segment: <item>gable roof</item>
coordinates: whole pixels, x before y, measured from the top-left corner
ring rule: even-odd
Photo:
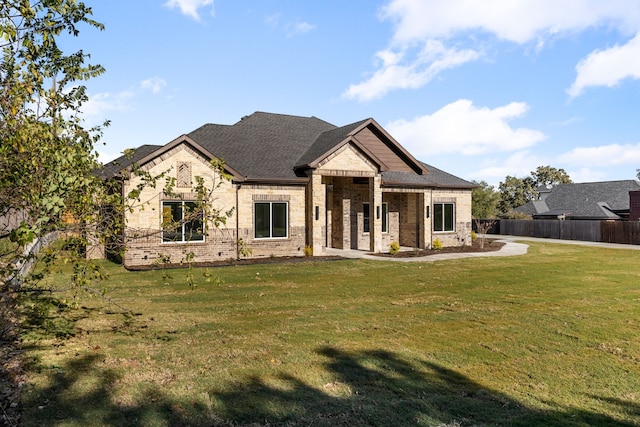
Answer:
[[[434,188],[457,188],[472,189],[478,186],[477,185],[448,173],[428,164],[421,162],[428,173],[424,175],[413,174],[415,173],[388,171],[382,173],[382,184],[387,187],[398,186],[433,187]]]
[[[250,179],[293,179],[297,178],[292,166],[308,149],[312,142],[316,140],[321,133],[335,128],[335,126],[315,117],[303,117],[257,112],[249,116],[246,116],[232,126],[217,125],[207,124],[188,134],[193,139],[233,167],[243,176]]]
[[[632,180],[562,184],[557,185],[551,188],[549,193],[545,195],[543,200],[532,201],[514,210],[536,217],[556,217],[560,215],[565,215],[569,218],[580,219],[620,219],[622,213],[629,211],[629,191],[640,190],[640,182]]]
[[[104,178],[111,177],[135,163],[141,164],[158,156],[174,145],[186,141],[207,157],[222,159],[237,181],[308,181],[306,170],[317,166],[319,162],[346,144],[352,144],[374,162],[383,174],[383,184],[456,187],[473,188],[473,184],[418,161],[396,141],[374,120],[370,118],[339,127],[315,117],[305,117],[259,112],[255,112],[232,125],[206,124],[164,146],[145,145],[136,150],[132,157],[123,156],[106,165],[100,174]],[[388,167],[378,154],[403,167],[402,171]]]
[[[149,155],[162,148],[160,145],[142,145],[136,149],[124,154],[116,159],[104,165],[102,168],[97,171],[97,175],[102,179],[107,179],[112,178],[119,174],[122,171],[131,167],[135,163],[139,163],[141,159]]]

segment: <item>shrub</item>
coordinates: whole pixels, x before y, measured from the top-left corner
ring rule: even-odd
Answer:
[[[307,245],[304,249],[304,253],[305,257],[309,257],[313,256],[313,248],[311,246]]]
[[[476,232],[472,230],[471,233],[471,237],[472,241],[475,241],[477,237],[477,233]]]
[[[239,238],[237,242],[239,255],[243,257],[250,257],[252,254],[252,248],[249,247],[246,241],[245,241],[241,238]]]
[[[435,250],[442,250],[443,246],[442,242],[438,239],[437,238],[433,241],[432,246],[432,248]]]
[[[389,253],[392,255],[396,255],[398,254],[400,250],[400,246],[398,242],[396,241],[395,241],[390,244],[390,248]]]

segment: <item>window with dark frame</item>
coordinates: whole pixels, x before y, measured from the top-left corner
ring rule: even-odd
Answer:
[[[204,241],[205,234],[204,225],[204,214],[196,202],[188,201],[162,201],[162,239],[163,243],[175,243],[198,242]]]
[[[281,238],[288,238],[288,203],[284,202],[256,202],[254,205],[254,235],[256,239]]]
[[[370,207],[369,203],[363,203],[363,233],[370,233]],[[388,217],[388,203],[382,203],[382,233],[388,233],[388,228],[389,224]]]
[[[434,203],[433,208],[433,228],[435,232],[448,232],[455,231],[455,207],[454,203]]]

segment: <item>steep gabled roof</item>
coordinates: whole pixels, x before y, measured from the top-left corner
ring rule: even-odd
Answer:
[[[296,161],[295,168],[305,168],[317,161],[321,157],[326,156],[329,152],[338,148],[345,142],[355,129],[357,129],[369,119],[366,119],[361,121],[340,127],[335,128],[324,132],[319,135],[304,154]]]
[[[111,177],[134,164],[149,161],[180,143],[188,143],[205,157],[222,159],[237,181],[306,181],[305,169],[316,167],[319,162],[346,144],[352,144],[378,166],[382,173],[383,185],[407,185],[427,187],[474,188],[473,184],[418,161],[397,142],[374,120],[370,118],[340,127],[331,124],[315,117],[304,117],[260,112],[256,112],[231,125],[207,124],[174,140],[165,146],[145,145],[136,150],[132,157],[122,157],[104,166],[101,177]],[[377,153],[394,163],[404,171],[390,169],[375,153]]]
[[[566,184],[559,184],[550,189],[549,194],[545,196],[544,201],[532,201],[514,210],[532,215],[548,216],[557,212],[564,214],[569,218],[592,219],[617,219],[621,218],[616,212],[629,211],[629,191],[640,190],[640,182],[633,180],[622,180],[618,181],[594,182]]]
[[[295,163],[309,148],[321,133],[335,128],[335,126],[315,117],[304,117],[257,112],[244,118],[232,126],[225,126],[208,124],[190,133],[189,136],[230,165],[245,177],[256,179],[295,179],[296,175],[293,169]]]

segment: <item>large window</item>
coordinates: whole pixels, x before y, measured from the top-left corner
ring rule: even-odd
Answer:
[[[288,237],[288,203],[284,202],[260,202],[255,204],[255,219],[254,224],[255,238],[284,238]]]
[[[363,203],[363,233],[370,233],[370,207],[369,203]],[[387,234],[388,230],[388,203],[382,203],[382,232]]]
[[[204,215],[202,210],[198,208],[196,202],[180,201],[162,201],[162,238],[163,242],[200,242],[204,241]]]
[[[437,203],[433,205],[434,215],[434,232],[443,232],[454,231],[455,217],[455,205],[452,203]]]

